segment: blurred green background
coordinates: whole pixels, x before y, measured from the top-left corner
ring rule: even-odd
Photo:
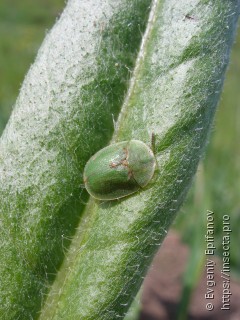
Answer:
[[[200,274],[194,270],[200,269],[203,264],[205,245],[204,236],[206,232],[206,209],[214,211],[215,235],[215,242],[217,246],[217,252],[221,257],[222,227],[222,216],[227,213],[231,218],[231,271],[240,278],[240,252],[239,248],[240,238],[239,228],[240,224],[240,144],[239,140],[240,136],[240,32],[232,52],[230,65],[227,74],[223,92],[207,147],[205,156],[200,166],[192,187],[183,207],[180,211],[173,227],[181,233],[183,239],[192,248],[192,254],[189,263],[189,270],[195,272],[193,283]],[[64,7],[64,0],[21,0],[1,0],[0,5],[0,134],[3,131],[12,109],[25,75],[29,68],[48,29],[52,26]]]

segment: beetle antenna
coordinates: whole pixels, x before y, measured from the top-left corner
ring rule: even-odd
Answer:
[[[155,148],[156,136],[154,132],[152,132],[151,139],[151,146],[154,156],[155,154],[155,150],[156,152]]]

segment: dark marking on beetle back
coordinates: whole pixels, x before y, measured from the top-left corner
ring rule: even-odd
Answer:
[[[125,148],[123,148],[124,154],[124,158],[120,160],[120,161],[116,163],[112,162],[109,164],[110,168],[115,168],[121,165],[125,167],[128,167],[129,163],[128,162],[128,150]]]

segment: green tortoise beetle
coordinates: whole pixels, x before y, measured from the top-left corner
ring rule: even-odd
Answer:
[[[83,177],[85,186],[90,195],[99,200],[112,200],[121,198],[131,194],[146,186],[152,178],[156,167],[156,160],[153,152],[144,142],[137,140],[131,140],[127,141],[124,141],[110,145],[102,149],[90,158],[85,167]]]

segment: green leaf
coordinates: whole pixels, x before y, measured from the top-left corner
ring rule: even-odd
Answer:
[[[140,48],[140,43],[150,8],[150,1],[143,0],[127,1],[83,1],[71,0],[54,28],[47,36],[25,80],[10,120],[0,142],[1,264],[0,268],[1,288],[0,319],[35,319],[43,304],[41,319],[112,319],[123,318],[139,287],[154,254],[165,235],[188,190],[204,148],[220,93],[235,31],[240,5],[239,1],[172,0],[153,1],[147,28]],[[109,143],[119,111],[120,114],[112,141],[139,139],[150,145],[151,135],[155,134],[155,153],[158,165],[154,178],[141,192],[120,200],[105,202],[91,200],[81,187],[84,166],[91,155]]]

